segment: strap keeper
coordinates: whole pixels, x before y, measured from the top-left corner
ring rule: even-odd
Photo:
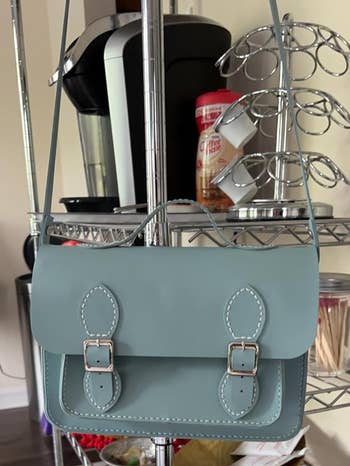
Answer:
[[[256,343],[247,343],[244,341],[239,342],[231,342],[228,346],[227,372],[228,375],[233,376],[238,376],[255,377],[257,373],[258,366],[259,352],[259,345]],[[232,360],[234,350],[247,351],[255,351],[255,356],[254,365],[253,369],[244,371],[240,370],[238,371],[234,369]]]

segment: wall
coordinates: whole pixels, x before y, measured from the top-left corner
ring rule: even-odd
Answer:
[[[28,272],[22,256],[22,245],[29,232],[28,219],[29,204],[27,190],[15,64],[10,5],[9,0],[0,0],[0,58],[1,62],[0,83],[0,98],[2,111],[0,113],[0,200],[0,250],[1,254],[0,269],[0,363],[5,371],[16,376],[24,376],[14,281],[15,277]],[[48,87],[47,81],[58,60],[58,37],[60,33],[63,3],[52,0],[22,1],[25,43],[36,162],[40,200],[42,205],[43,193],[50,140],[54,89]],[[63,104],[61,138],[69,143],[59,152],[55,183],[54,208],[58,210],[57,200],[65,191],[79,195],[84,193],[83,176],[78,135],[75,124],[75,115],[66,99]],[[25,385],[23,381],[7,378],[0,374],[0,408],[22,405],[26,403]],[[84,24],[83,0],[71,1],[70,39],[81,32]],[[74,179],[69,178],[69,170],[74,165]],[[61,176],[61,163],[65,171],[64,182]],[[71,190],[67,187],[67,183],[75,186]],[[59,160],[62,153],[64,161]]]
[[[5,371],[18,376],[23,375],[23,369],[14,283],[14,279],[17,275],[28,272],[21,255],[21,248],[28,231],[27,213],[29,206],[27,193],[17,86],[14,57],[14,50],[10,14],[10,1],[1,0],[0,55],[2,64],[0,78],[0,97],[2,108],[0,115],[0,171],[1,175],[0,192],[0,236],[1,252],[0,275],[0,361]],[[48,142],[51,96],[43,82],[51,67],[49,57],[48,41],[42,41],[42,37],[48,37],[46,4],[39,1],[35,10],[27,8],[29,2],[24,2],[25,18],[26,41],[32,46],[27,55],[31,77],[30,82],[32,93],[32,112],[40,190],[42,192],[45,167],[44,159],[48,148]],[[16,380],[4,378],[0,374],[0,407],[2,402],[11,403],[11,389],[16,403],[24,403],[23,384]],[[27,24],[37,22],[38,14],[43,19],[35,28]]]
[[[77,121],[75,109],[63,91],[60,125],[59,142],[57,161],[59,169],[64,173],[62,180],[62,195],[67,197],[82,196],[86,195],[86,188]],[[52,65],[47,78],[58,65],[64,2],[63,1],[45,0],[47,4],[48,16],[50,55],[49,54]],[[85,28],[84,0],[75,0],[70,2],[69,20],[67,38],[67,47],[76,38],[80,35]],[[55,86],[50,91],[54,92]]]
[[[350,449],[348,441],[348,429],[350,418],[350,408],[338,411],[310,416],[305,422],[312,424],[312,430],[310,435],[311,443],[318,446],[314,448],[319,465],[323,466],[334,465],[344,466],[350,463]],[[272,24],[268,0],[246,0],[242,2],[234,2],[230,0],[222,0],[215,2],[208,0],[201,0],[201,13],[216,20],[228,28],[232,34],[233,42],[250,30],[265,24]],[[292,12],[296,21],[303,21],[316,22],[329,27],[337,31],[349,40],[350,36],[349,20],[350,6],[348,0],[336,0],[332,3],[315,0],[302,1],[280,0],[278,2],[281,17],[286,12]],[[350,138],[350,132],[332,127],[328,134],[322,137],[305,136],[301,138],[305,150],[319,151],[333,158],[350,178],[349,148]],[[350,187],[343,184],[332,190],[326,190],[311,183],[311,188],[313,200],[327,202],[333,204],[335,216],[350,217]],[[350,95],[349,91],[350,79],[349,72],[345,77],[339,78],[330,77],[321,72],[312,81],[306,82],[306,86],[322,89],[328,92],[350,109]],[[321,254],[321,271],[350,273],[350,248],[323,248]],[[339,58],[334,54],[328,57],[331,64],[337,65]]]
[[[85,23],[88,25],[96,19],[104,16],[111,15],[115,14],[117,6],[116,4],[116,0],[103,0],[103,2],[97,2],[94,0],[84,0],[85,19]]]

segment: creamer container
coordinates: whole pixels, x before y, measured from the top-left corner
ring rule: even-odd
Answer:
[[[235,158],[240,157],[243,153],[243,149],[238,149],[233,146],[222,136],[214,130],[213,125],[217,119],[229,105],[241,97],[241,95],[226,89],[219,89],[221,90],[206,93],[198,97],[196,103],[196,123],[200,134],[198,143],[196,173],[196,193],[197,201],[212,210],[220,211],[224,210],[233,205],[232,200],[222,191],[211,182],[220,171]]]

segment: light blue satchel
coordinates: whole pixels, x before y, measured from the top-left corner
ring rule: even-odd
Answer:
[[[256,440],[282,440],[297,434],[303,415],[308,349],[314,338],[317,318],[318,294],[318,263],[316,249],[312,246],[255,251],[230,248],[147,248],[143,247],[96,249],[86,247],[64,248],[43,244],[38,256],[33,276],[32,325],[35,336],[42,347],[46,413],[51,422],[65,431],[110,433],[130,435],[251,439]]]
[[[159,436],[277,441],[293,437],[299,430],[303,416],[307,366],[307,352],[315,336],[318,311],[318,256],[315,244],[305,246],[262,249],[238,248],[229,243],[226,248],[190,248],[120,247],[124,242],[115,243],[112,247],[86,247],[62,248],[48,244],[46,230],[49,223],[55,158],[64,45],[62,40],[60,72],[42,232],[42,242],[34,268],[31,312],[33,332],[42,349],[43,381],[47,416],[52,423],[65,431],[91,432],[140,436]],[[308,189],[305,185],[310,211],[310,228],[316,238]],[[149,218],[127,241],[136,236]]]

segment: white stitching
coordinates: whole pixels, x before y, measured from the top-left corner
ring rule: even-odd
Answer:
[[[92,432],[100,433],[105,432],[137,435],[156,436],[174,436],[174,433],[177,437],[200,438],[207,438],[211,439],[215,438],[220,439],[232,439],[265,440],[284,440],[289,438],[296,433],[300,428],[300,420],[291,429],[291,430],[283,435],[259,435],[255,436],[251,435],[211,435],[199,434],[176,432],[143,431],[123,429],[82,428],[81,426],[68,426],[57,421],[51,414],[48,404],[48,400],[46,396],[45,406],[49,419],[55,425],[69,432],[75,431]],[[303,381],[305,380],[306,362],[306,356],[303,359],[301,370],[299,397],[299,413],[301,412],[302,408],[301,404],[305,387]],[[46,356],[47,352],[44,350],[45,374],[45,389],[47,395],[48,389],[48,366]]]
[[[118,380],[114,372],[113,373],[115,379],[116,387],[117,387],[115,391],[114,390],[114,395],[111,401],[106,404],[107,405],[100,406],[93,400],[92,396],[92,394],[90,398],[90,393],[88,385],[88,380],[87,380],[91,373],[87,372],[84,374],[88,377],[85,377],[84,375],[87,394],[90,400],[94,406],[100,409],[109,409],[109,403],[112,406],[117,396],[120,396],[120,385]],[[70,358],[66,355],[64,358],[63,383],[63,399],[67,398],[66,397],[66,390],[67,386],[66,382],[67,378],[68,364],[70,362]]]
[[[246,409],[239,412],[232,411],[227,402],[225,398],[224,389],[230,376],[226,374],[220,384],[221,385],[219,393],[219,397],[221,400],[225,408],[230,414],[235,416],[240,415],[246,414],[249,409],[253,406],[256,398],[257,392],[257,388],[256,384],[254,384],[252,401],[250,405]],[[281,401],[282,396],[281,385],[282,380],[281,369],[281,362],[278,365],[278,386],[277,397],[278,403],[276,411],[269,420],[265,421],[262,425],[266,424],[266,423],[275,421],[280,412],[281,408]],[[256,425],[260,425],[257,422]]]
[[[88,336],[93,337],[108,337],[112,333],[115,326],[118,320],[118,307],[115,298],[103,285],[99,285],[89,290],[83,299],[81,306],[81,310],[80,315],[85,329]],[[108,298],[112,305],[113,313],[113,317],[112,322],[110,327],[106,333],[93,333],[88,330],[87,319],[85,315],[87,302],[89,297],[95,292],[102,291]]]
[[[151,421],[179,422],[200,422],[211,423],[215,424],[222,423],[233,424],[233,421],[209,420],[197,419],[175,418],[152,417],[130,416],[126,416],[103,414],[83,413],[76,411],[68,406],[67,401],[66,383],[67,375],[67,365],[65,364],[63,379],[63,399],[64,405],[66,410],[72,414],[82,417],[88,417],[122,419],[128,420]]]
[[[131,416],[121,415],[103,414],[83,413],[79,412],[68,406],[67,402],[66,383],[66,377],[67,373],[64,369],[63,394],[63,400],[65,408],[70,413],[81,417],[106,418],[125,420],[148,421],[178,422],[188,422],[201,423],[212,424],[241,425],[265,425],[269,422],[273,421],[277,413],[273,413],[273,418],[262,422],[247,421],[237,420],[228,420],[202,419],[181,418],[177,418],[151,417]],[[280,383],[279,386],[279,390],[278,394],[280,395]],[[279,408],[280,406],[280,398],[278,398],[279,402]],[[279,366],[278,366],[280,371],[280,364]]]
[[[224,389],[225,389],[228,379],[228,378],[232,376],[225,374],[223,379],[220,384],[221,385],[219,393],[219,396],[225,408],[231,415],[235,416],[239,416],[244,414],[248,412],[253,406],[256,399],[257,389],[257,385],[256,380],[254,380],[253,389],[253,394],[251,402],[247,408],[239,412],[232,411],[225,399]],[[275,414],[272,415],[275,416]]]
[[[262,325],[263,317],[263,305],[259,297],[252,289],[247,287],[243,287],[234,294],[230,300],[227,306],[225,316],[226,323],[229,330],[234,339],[244,339],[251,340],[255,339]],[[259,314],[257,326],[252,336],[236,336],[231,326],[229,316],[232,304],[237,297],[244,292],[248,292],[253,296],[257,303],[259,311]]]
[[[102,406],[97,404],[95,400],[93,398],[92,393],[90,390],[91,372],[86,372],[85,382],[84,386],[85,384],[86,393],[91,403],[97,408],[101,410],[106,410],[113,406],[117,399],[120,395],[120,385],[119,380],[121,379],[117,376],[115,372],[112,373],[115,382],[115,386],[113,389],[114,394],[112,399],[108,402]],[[112,380],[112,385],[113,383],[113,378]]]

